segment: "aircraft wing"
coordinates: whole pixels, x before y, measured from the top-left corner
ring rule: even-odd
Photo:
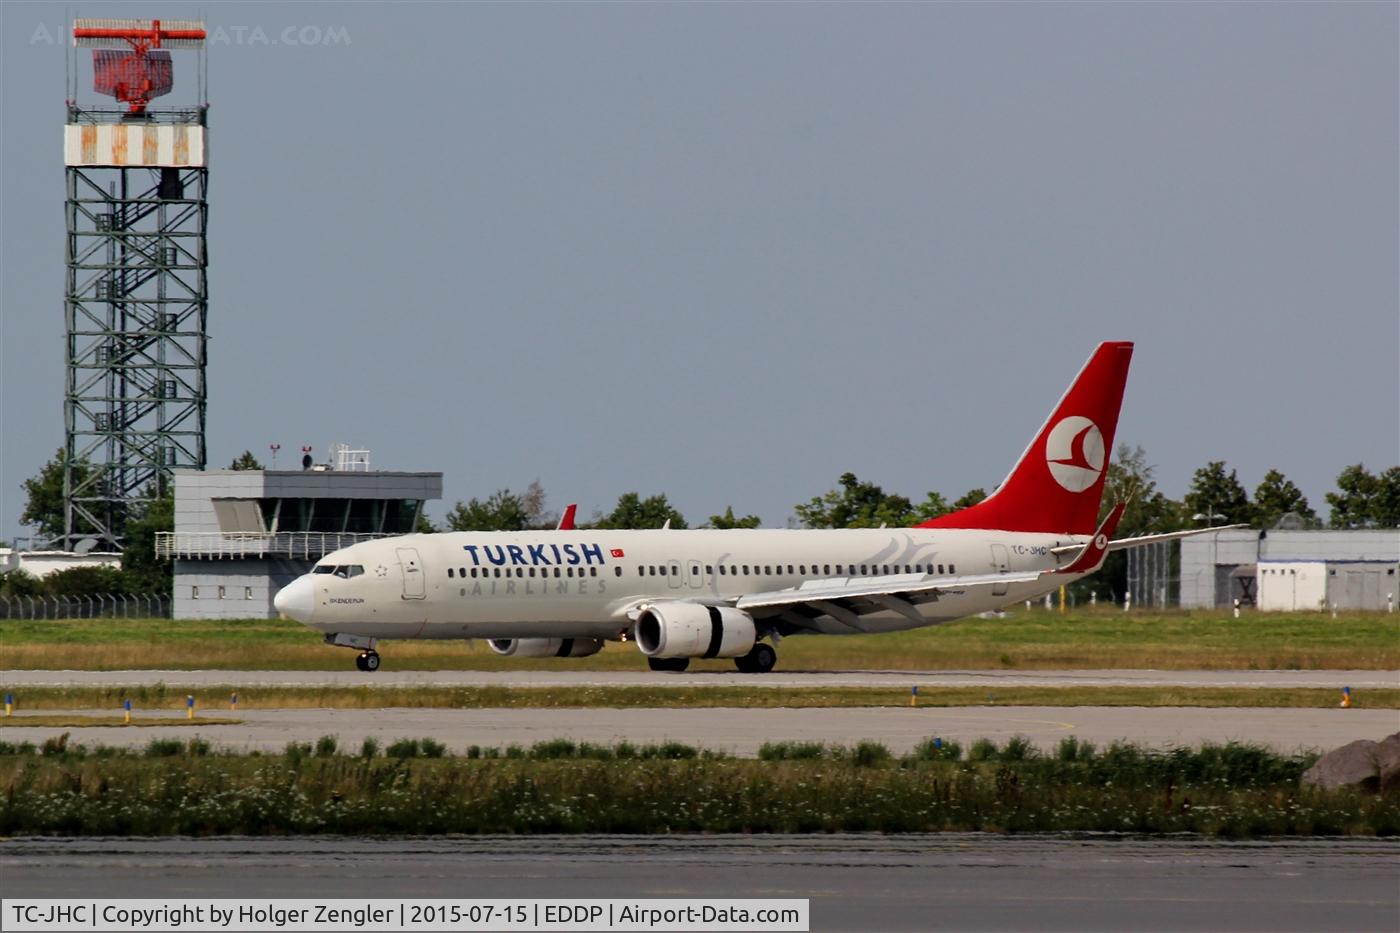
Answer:
[[[768,616],[782,614],[797,624],[816,615],[829,615],[856,630],[861,630],[859,616],[875,612],[895,611],[923,625],[928,624],[915,609],[916,604],[935,601],[943,594],[973,588],[1033,581],[1050,571],[1023,571],[952,577],[932,578],[922,574],[903,574],[872,577],[834,578],[807,581],[797,587],[745,595],[736,599],[735,608]]]

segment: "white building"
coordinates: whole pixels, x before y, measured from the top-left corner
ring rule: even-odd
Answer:
[[[425,501],[442,497],[442,473],[372,471],[365,469],[332,470],[322,468],[300,471],[175,470],[175,531],[157,534],[157,555],[174,559],[174,618],[275,618],[272,598],[281,587],[305,572],[324,554],[360,540],[413,532]]]
[[[105,566],[120,568],[121,555],[117,553],[101,552],[76,553],[58,550],[19,550],[7,547],[0,547],[0,573],[21,570],[37,578],[41,579],[57,572],[78,567]]]
[[[1388,610],[1400,599],[1400,529],[1352,530],[1270,530],[1234,529],[1184,539],[1181,545],[1180,604],[1186,608],[1227,607],[1237,598],[1244,605],[1257,605],[1258,609],[1280,611],[1338,609]]]

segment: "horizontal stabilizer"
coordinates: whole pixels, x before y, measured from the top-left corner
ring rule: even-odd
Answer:
[[[1105,549],[1110,552],[1166,541],[1228,530],[1235,530],[1251,527],[1246,523],[1228,525],[1201,529],[1195,529],[1126,538],[1110,541]],[[1051,548],[1053,554],[1059,555],[1079,552],[1085,545],[1074,544]]]

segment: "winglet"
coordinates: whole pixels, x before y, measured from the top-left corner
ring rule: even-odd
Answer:
[[[1126,500],[1116,504],[1102,522],[1092,538],[1069,565],[1053,572],[1063,574],[1074,573],[1078,574],[1092,572],[1101,566],[1109,549],[1109,544],[1127,504]]]
[[[556,530],[576,530],[575,519],[577,508],[577,503],[572,503],[567,505],[561,518],[560,519]]]

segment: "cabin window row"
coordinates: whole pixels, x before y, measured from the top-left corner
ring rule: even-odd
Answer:
[[[786,565],[786,574],[794,576],[858,576],[924,573],[943,575],[956,573],[954,564],[929,564],[907,565],[888,565],[861,564],[844,565],[838,564],[810,565],[810,575],[808,565]],[[770,576],[784,574],[784,565],[722,565],[718,566],[718,574],[738,576],[761,575]],[[682,571],[679,566],[655,565],[638,565],[638,576],[657,576],[680,575]],[[713,576],[716,572],[715,565],[705,565],[705,574]]]
[[[792,576],[882,576],[901,573],[946,575],[956,573],[955,564],[920,564],[910,565],[860,564],[786,565],[786,574]],[[550,567],[466,568],[447,568],[448,578],[500,578],[505,577],[528,578],[598,577],[598,567]],[[784,574],[784,565],[705,565],[705,574],[712,576],[717,575],[748,576],[754,575],[771,576]],[[679,565],[637,565],[638,577],[682,575],[682,570]],[[323,573],[347,569],[363,572],[362,568],[327,568],[317,568],[316,572]],[[614,576],[622,576],[622,567],[614,566]]]
[[[449,578],[459,577],[464,578],[498,578],[507,577],[526,578],[597,577],[598,567],[571,567],[550,567],[464,568],[447,568],[447,574]],[[615,568],[617,576],[621,576],[621,568]]]

